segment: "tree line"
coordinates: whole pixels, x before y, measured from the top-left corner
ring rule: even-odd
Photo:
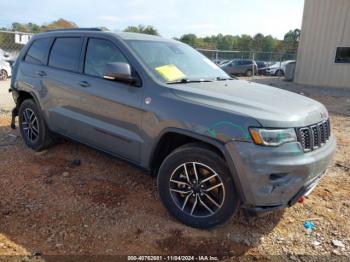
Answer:
[[[258,51],[263,52],[295,53],[296,53],[300,36],[300,29],[295,29],[286,33],[283,40],[280,40],[269,35],[264,35],[260,33],[252,36],[246,34],[240,35],[226,35],[220,34],[204,37],[200,37],[191,33],[182,35],[182,36],[175,39],[188,44],[196,48],[220,50]],[[10,28],[2,28],[2,30],[19,31],[19,32],[38,33],[54,29],[65,28],[77,28],[78,26],[73,22],[63,19],[59,19],[48,24],[38,25],[34,23],[25,23],[25,24],[16,22],[12,24]],[[129,32],[134,32],[155,35],[160,35],[157,29],[151,25],[143,26],[145,25],[139,25],[137,26],[128,26],[122,31]],[[101,27],[102,30],[109,30],[105,27]]]

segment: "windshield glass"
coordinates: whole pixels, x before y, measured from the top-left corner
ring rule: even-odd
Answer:
[[[129,40],[130,46],[137,54],[156,78],[157,78],[164,82],[173,82],[185,79],[189,81],[212,81],[220,79],[226,79],[230,78],[225,72],[207,58],[192,48],[184,44],[175,42],[156,41],[134,40]]]

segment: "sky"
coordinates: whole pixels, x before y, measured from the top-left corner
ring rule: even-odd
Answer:
[[[178,37],[187,33],[194,33],[200,36],[208,36],[219,33],[237,35],[246,34],[253,35],[261,33],[282,39],[285,33],[292,29],[301,28],[304,0],[174,0],[62,0],[14,0],[10,1],[0,0],[0,26],[10,26],[12,22],[26,23],[31,22],[39,24],[46,23],[62,18],[75,22],[79,27],[96,27],[105,26],[111,30],[119,31],[130,25],[152,25],[157,28],[161,35],[169,38]]]

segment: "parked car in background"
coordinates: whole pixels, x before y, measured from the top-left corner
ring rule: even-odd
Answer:
[[[254,69],[254,73],[255,75],[258,71],[258,67],[255,61],[248,59],[234,59],[220,66],[227,74],[232,75],[244,75],[249,77],[253,75],[253,67]]]
[[[266,67],[268,67],[268,63],[264,61],[256,61],[256,62],[258,69],[257,74],[260,75],[265,75],[266,73]]]
[[[0,59],[0,80],[5,80],[10,77],[11,77],[12,73],[11,66],[9,62],[2,59]]]
[[[295,62],[295,60],[289,60],[282,62],[278,62],[270,66],[265,69],[267,75],[279,76],[283,76],[285,75],[285,71],[286,65],[288,65],[290,63]]]

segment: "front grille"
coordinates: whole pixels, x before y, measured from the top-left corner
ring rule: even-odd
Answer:
[[[297,131],[298,135],[298,139],[301,144],[305,153],[306,152],[312,151],[326,144],[330,137],[330,123],[329,118],[328,120],[321,122],[311,126],[298,128]]]

